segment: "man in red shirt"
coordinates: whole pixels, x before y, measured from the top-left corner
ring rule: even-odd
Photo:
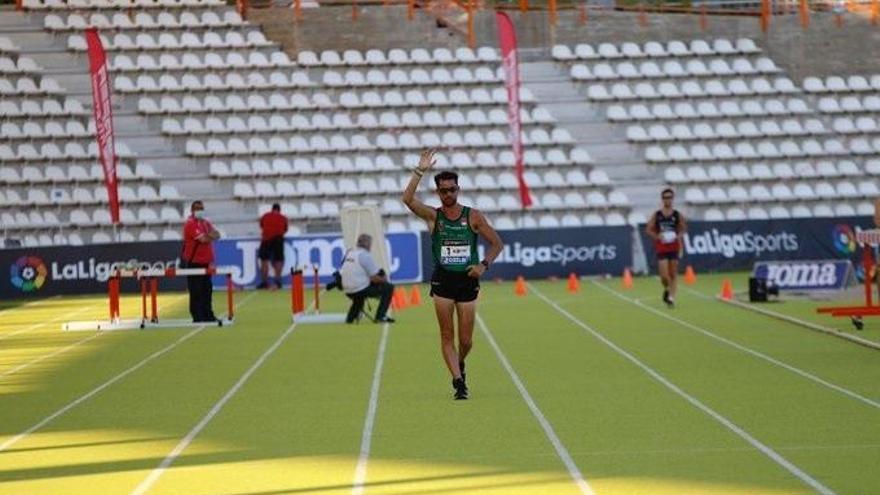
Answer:
[[[183,268],[207,268],[213,264],[215,260],[212,242],[220,238],[219,233],[208,220],[204,219],[204,206],[202,201],[196,199],[191,206],[191,215],[186,219],[183,231],[183,241],[182,264]],[[210,275],[196,275],[187,277],[187,283],[190,299],[189,309],[194,322],[212,322],[217,320],[212,308],[212,283]]]
[[[268,280],[268,265],[271,260],[274,270],[276,287],[280,289],[282,285],[281,275],[284,262],[284,236],[288,230],[288,218],[281,213],[280,204],[274,203],[270,212],[265,213],[260,219],[261,234],[261,243],[258,253],[258,257],[260,261],[261,282],[257,288],[265,289],[269,287]]]

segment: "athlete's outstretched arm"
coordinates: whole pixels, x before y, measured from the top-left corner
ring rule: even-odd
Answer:
[[[404,191],[402,198],[403,203],[414,213],[419,217],[430,223],[436,221],[436,211],[432,208],[426,205],[416,198],[415,194],[422,176],[430,170],[435,165],[436,161],[434,155],[436,151],[433,149],[429,149],[422,152],[418,167],[413,170],[413,174],[407,186]]]
[[[501,252],[503,248],[503,242],[495,230],[488,222],[483,214],[477,210],[471,210],[471,227],[478,235],[483,237],[488,244],[488,248],[485,254],[484,260],[489,264],[493,262]],[[470,267],[468,271],[469,275],[479,277],[487,270],[487,266],[481,263]]]

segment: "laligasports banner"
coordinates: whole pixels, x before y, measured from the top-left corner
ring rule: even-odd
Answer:
[[[285,260],[283,272],[288,283],[290,270],[292,267],[303,269],[309,283],[317,266],[321,284],[331,281],[332,274],[340,266],[345,250],[342,234],[324,234],[322,235],[307,235],[285,238]],[[233,283],[242,286],[251,286],[260,283],[259,267],[257,258],[260,242],[259,238],[244,238],[240,239],[221,240],[215,243],[216,265],[221,266],[231,266],[239,270],[233,275]],[[388,233],[386,237],[386,247],[390,257],[389,264],[391,270],[390,279],[396,283],[408,283],[422,280],[420,240],[417,233]],[[214,282],[217,287],[225,286],[225,277],[216,277]]]
[[[0,297],[8,299],[15,298],[37,298],[50,295],[67,294],[98,293],[107,291],[106,281],[116,269],[163,269],[177,265],[181,247],[180,241],[161,241],[145,243],[129,243],[37,248],[21,248],[0,250],[0,266],[6,276],[0,276]],[[182,278],[163,282],[162,288],[183,289],[186,285]],[[123,281],[122,291],[137,292],[137,284],[133,279]]]
[[[688,231],[683,237],[683,250],[682,265],[692,265],[696,270],[709,271],[748,269],[757,261],[772,260],[837,259],[852,260],[854,265],[858,267],[855,231],[873,228],[873,219],[869,217],[842,217],[838,218],[810,218],[713,222],[695,221],[688,222]],[[644,231],[644,225],[639,225],[642,243],[652,270],[656,272],[656,258],[652,243]]]
[[[488,279],[512,279],[520,275],[528,278],[563,277],[573,272],[579,275],[590,275],[619,274],[632,265],[632,245],[631,228],[626,226],[616,227],[566,228],[546,229],[498,230],[498,232],[505,244],[504,249],[484,277]],[[430,235],[423,232],[422,255],[425,276],[429,276],[433,269]],[[479,250],[481,260],[485,252],[485,247],[481,242]]]
[[[116,269],[163,269],[178,265],[181,248],[181,241],[151,242],[0,250],[0,264],[7,275],[0,280],[0,298],[34,298],[60,294],[102,293],[107,291],[107,280]],[[285,239],[285,283],[289,283],[290,267],[303,268],[310,282],[314,267],[318,268],[321,284],[326,283],[340,264],[345,250],[341,234],[298,236]],[[215,243],[216,266],[230,266],[234,269],[233,282],[240,286],[254,286],[260,281],[257,254],[260,242],[258,238],[221,239]],[[392,233],[385,236],[390,255],[391,280],[398,283],[422,281],[422,268],[420,239],[417,233]],[[160,290],[184,290],[187,282],[181,277],[161,281]],[[125,279],[121,291],[136,293],[139,287],[133,279]],[[214,278],[215,288],[225,288],[225,275]]]
[[[805,261],[772,261],[756,263],[753,272],[753,277],[766,279],[770,285],[777,287],[781,290],[799,291],[824,291],[845,289],[853,277],[852,263],[848,260],[821,260]]]

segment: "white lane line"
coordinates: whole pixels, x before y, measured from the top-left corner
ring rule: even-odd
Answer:
[[[40,304],[57,299],[61,297],[60,295],[57,295],[46,298],[28,302],[20,305],[7,308],[4,309],[0,309],[0,314],[5,314],[22,310],[28,309],[32,306],[40,305]]]
[[[786,459],[771,448],[758,440],[746,431],[735,424],[730,420],[712,409],[670,381],[658,372],[580,320],[551,300],[530,284],[530,288],[536,295],[562,315],[647,373],[650,376],[681,397],[723,425],[816,491],[824,495],[830,495],[836,493]]]
[[[594,284],[621,299],[630,302],[643,309],[661,317],[669,320],[744,352],[787,370],[800,376],[876,408],[880,408],[880,403],[843,387],[830,382],[808,372],[738,343],[718,335],[708,330],[639,302],[623,295],[594,281]]]
[[[84,402],[145,365],[154,360],[203,330],[206,326],[201,326],[189,332],[177,340],[160,350],[155,352],[129,368],[110,379],[56,411],[24,431],[4,441],[0,446],[0,452],[5,450],[30,434],[54,420],[80,404]]]
[[[711,300],[754,312],[792,324],[833,337],[849,341],[875,350],[880,349],[880,344],[876,341],[865,339],[852,334],[824,326],[817,323],[807,321],[788,315],[774,311],[752,304],[743,303],[736,299],[726,300],[717,297],[713,297],[685,287],[686,291],[704,300]]]
[[[146,493],[158,480],[171,465],[227,403],[259,368],[297,327],[297,322],[293,322],[281,335],[251,366],[225,394],[211,408],[205,416],[201,419],[160,463],[154,470],[132,490],[131,495],[140,495]],[[253,292],[251,296],[257,293]]]
[[[54,323],[68,319],[73,316],[93,309],[97,307],[96,305],[91,305],[93,306],[82,307],[78,309],[58,316],[50,320],[39,323],[33,324],[27,327],[17,330],[0,334],[0,341],[10,337],[33,330],[46,326],[52,323]]]
[[[101,332],[97,332],[92,335],[64,347],[56,350],[48,355],[40,356],[18,366],[2,372],[0,372],[0,378],[16,373],[34,364],[36,364],[44,360],[61,354],[101,335]],[[168,305],[172,306],[177,304],[184,299],[180,296]],[[70,313],[64,316],[65,320],[74,313]]]
[[[361,447],[358,462],[356,466],[352,491],[352,495],[362,495],[365,489],[364,485],[366,480],[368,462],[370,453],[373,428],[377,409],[380,386],[389,329],[389,323],[384,323],[376,361],[371,389],[371,393],[364,425],[363,429]]]
[[[36,364],[44,360],[61,354],[82,344],[94,339],[100,335],[102,335],[97,332],[92,335],[56,350],[49,354],[43,355],[0,373],[0,379],[18,372],[34,364]]]
[[[502,351],[481,316],[477,313],[476,320],[483,334],[493,349],[497,357],[511,378],[515,386],[530,410],[542,428],[545,434],[555,449],[558,456],[568,470],[569,474],[581,493],[588,495],[593,495],[594,493],[568,451],[559,438],[551,424],[541,411]]]
[[[90,391],[64,406],[45,418],[24,431],[8,439],[0,444],[0,452],[4,451],[25,437],[59,417],[75,407],[89,399],[147,364],[151,361],[161,356],[200,332],[206,328],[204,325],[192,330],[167,346],[155,352],[134,365],[101,384]],[[237,306],[245,304],[255,293],[244,298]]]

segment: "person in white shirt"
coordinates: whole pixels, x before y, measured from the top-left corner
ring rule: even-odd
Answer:
[[[372,237],[367,234],[362,234],[357,238],[356,247],[346,252],[340,272],[343,292],[353,301],[346,318],[346,323],[352,323],[357,320],[362,310],[366,298],[371,297],[380,299],[375,318],[376,323],[381,322],[393,323],[393,319],[386,316],[392,298],[394,287],[388,280],[384,271],[378,266],[370,252]]]

